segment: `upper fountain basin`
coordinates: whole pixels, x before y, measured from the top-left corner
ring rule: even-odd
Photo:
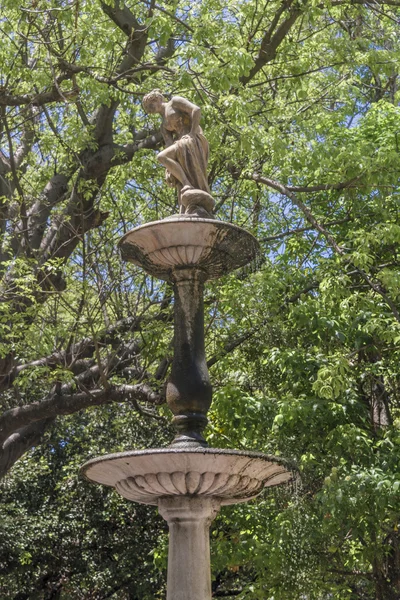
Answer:
[[[203,270],[207,279],[217,278],[247,264],[256,258],[259,251],[258,241],[247,231],[235,225],[226,222],[189,216],[185,215],[148,223],[135,228],[124,235],[119,243],[123,259],[142,267],[150,274],[160,279],[171,281],[175,279],[175,272],[186,268],[197,268]]]

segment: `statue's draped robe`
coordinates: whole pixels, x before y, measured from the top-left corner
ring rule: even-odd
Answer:
[[[174,142],[174,148],[176,152],[175,160],[179,163],[192,187],[210,193],[207,175],[207,170],[209,151],[209,145],[200,127],[196,134],[185,135]],[[179,183],[175,179],[171,174],[167,172],[167,181],[170,185],[175,186]]]

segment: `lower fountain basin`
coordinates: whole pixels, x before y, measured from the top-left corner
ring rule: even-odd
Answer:
[[[218,498],[222,506],[247,501],[255,497],[265,488],[285,483],[292,479],[292,471],[285,461],[276,457],[253,452],[209,448],[177,449],[165,448],[133,451],[111,454],[89,460],[81,467],[81,473],[89,481],[113,487],[124,497],[130,500],[144,504],[157,505],[159,499],[171,496],[190,496]]]

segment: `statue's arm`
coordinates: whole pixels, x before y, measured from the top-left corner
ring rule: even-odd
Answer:
[[[184,98],[179,96],[174,96],[171,101],[172,107],[178,110],[187,114],[191,117],[191,133],[193,134],[197,133],[200,124],[201,114],[201,108]]]

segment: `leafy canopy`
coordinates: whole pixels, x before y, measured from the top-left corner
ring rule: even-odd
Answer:
[[[79,465],[92,455],[131,448],[165,445],[170,436],[164,390],[171,360],[173,298],[170,287],[121,262],[116,242],[130,227],[174,213],[176,200],[154,156],[162,146],[159,117],[145,115],[140,100],[151,88],[186,97],[202,107],[202,126],[211,145],[210,182],[217,206],[216,216],[251,230],[263,245],[261,260],[242,271],[208,284],[206,299],[207,354],[215,392],[207,439],[213,446],[255,449],[287,457],[298,463],[301,477],[291,488],[273,491],[253,503],[223,509],[212,532],[213,597],[273,600],[395,600],[400,590],[399,342],[400,338],[399,285],[399,36],[400,4],[395,0],[314,0],[203,0],[194,2],[121,0],[3,0],[1,20],[0,151],[0,472],[4,477],[1,490],[0,590],[4,599],[155,599],[165,594],[166,529],[153,510],[124,502],[111,491],[95,488],[76,478]]]

